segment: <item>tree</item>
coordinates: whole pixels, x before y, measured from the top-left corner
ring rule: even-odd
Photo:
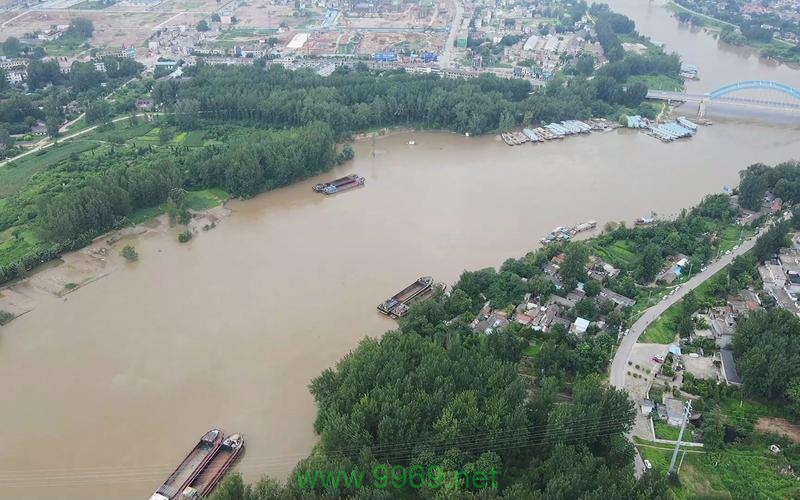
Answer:
[[[100,99],[91,102],[86,106],[85,117],[87,123],[90,124],[104,123],[110,119],[111,115],[111,111],[110,104],[105,99]]]
[[[594,72],[594,68],[595,62],[594,58],[590,53],[585,53],[576,58],[575,63],[575,70],[578,75],[585,76],[590,76]]]
[[[134,247],[130,245],[127,245],[122,248],[121,255],[128,261],[134,261],[138,260],[139,256]]]
[[[211,17],[211,21],[214,22],[220,22],[221,20],[221,19],[218,13],[212,13]]]
[[[10,36],[3,42],[2,47],[3,54],[9,57],[18,57],[21,51],[21,45],[19,39],[15,37]]]
[[[790,384],[800,377],[800,320],[790,312],[780,309],[775,309],[768,311],[755,311],[739,322],[733,344],[736,360],[737,370],[743,381],[745,392],[754,397],[768,399],[783,398],[790,386],[793,392],[796,387]]]
[[[786,391],[785,395],[787,399],[791,404],[791,408],[795,415],[800,416],[800,377],[796,377],[791,380],[788,385]]]
[[[783,247],[788,247],[790,243],[788,236],[790,225],[788,221],[783,221],[770,228],[767,232],[761,235],[757,240],[753,248],[753,252],[759,261],[763,262],[771,259],[778,250]]]
[[[585,244],[581,242],[572,242],[566,247],[564,261],[561,267],[561,274],[565,281],[574,283],[572,285],[573,289],[576,282],[584,282],[586,279],[586,266],[589,256],[589,251]]]
[[[206,20],[203,19],[198,22],[196,26],[197,31],[202,32],[206,32],[210,30],[210,28]]]
[[[69,29],[68,28],[68,33],[74,34],[82,38],[86,39],[91,38],[93,34],[94,28],[92,21],[86,18],[82,17],[76,17],[72,22]]]
[[[602,287],[599,281],[592,279],[588,279],[584,285],[584,291],[588,297],[594,297],[598,296],[602,288]]]
[[[661,268],[663,260],[660,247],[654,243],[648,243],[643,250],[638,265],[638,279],[640,283],[649,283],[654,280]]]
[[[37,89],[51,83],[58,83],[61,79],[61,75],[58,62],[54,60],[44,62],[37,60],[30,60],[27,69],[27,81],[29,86],[33,89]]]

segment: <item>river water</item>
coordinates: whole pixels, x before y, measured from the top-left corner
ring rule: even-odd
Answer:
[[[497,265],[536,247],[541,236],[555,226],[588,221],[630,220],[654,211],[667,216],[738,180],[737,171],[758,160],[769,164],[800,156],[800,126],[773,125],[721,120],[689,140],[667,145],[632,130],[598,133],[535,146],[507,147],[494,137],[468,138],[446,133],[403,133],[356,143],[356,160],[329,174],[243,202],[230,203],[233,213],[215,228],[180,246],[171,232],[151,232],[134,242],[141,259],[61,299],[40,291],[36,308],[0,331],[0,498],[43,499],[148,498],[205,430],[215,426],[245,435],[248,451],[238,467],[250,481],[265,473],[282,479],[313,446],[315,406],[306,388],[310,380],[354,348],[361,337],[378,335],[395,324],[375,311],[376,304],[423,274],[451,284],[463,270]],[[314,193],[312,184],[355,171],[367,177],[366,187],[328,198]],[[695,62],[706,69],[720,57],[753,69],[760,78],[797,77],[786,69],[763,66],[753,58],[723,52]],[[693,36],[699,48],[709,42],[704,34],[685,33],[667,16],[676,34],[657,33],[668,45]],[[617,4],[613,7],[635,16],[639,25],[657,12]]]

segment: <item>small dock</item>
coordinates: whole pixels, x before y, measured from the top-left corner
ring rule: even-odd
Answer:
[[[597,227],[597,221],[591,220],[586,222],[574,225],[569,227],[565,226],[559,226],[554,229],[539,241],[541,244],[546,245],[554,242],[563,241],[568,241],[578,234],[583,232],[592,230]]]

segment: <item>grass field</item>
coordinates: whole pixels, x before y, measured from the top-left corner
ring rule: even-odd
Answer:
[[[746,238],[754,235],[755,231],[751,226],[732,226],[725,227],[719,234],[719,245],[718,243],[719,252],[723,254],[727,251],[732,250],[734,246],[739,245]]]
[[[527,347],[523,352],[524,357],[525,356],[532,357],[537,357],[540,352],[542,348],[542,344],[541,343],[537,343]]]
[[[206,189],[208,190],[186,192],[186,207],[192,210],[202,210],[211,208],[215,206],[219,205],[229,198],[229,194],[221,189]]]
[[[682,81],[679,79],[673,78],[663,75],[636,75],[638,76],[633,76],[628,79],[628,83],[643,82],[650,89],[668,91],[678,91],[683,90],[684,86]]]
[[[10,228],[0,234],[0,267],[19,260],[23,256],[36,248],[40,240],[32,230],[24,230],[19,233],[17,238],[13,235],[14,228]]]
[[[79,140],[58,144],[31,154],[0,167],[0,198],[14,194],[36,173],[44,170],[67,158],[74,153],[78,154],[98,147],[100,143],[93,141]]]
[[[676,332],[673,326],[677,320],[680,314],[680,303],[676,303],[671,306],[644,331],[637,342],[646,343],[671,344],[674,340],[676,336]]]
[[[613,265],[620,267],[632,265],[636,257],[635,253],[627,240],[614,241],[616,242],[609,246],[594,245],[595,253],[607,260]]]
[[[792,498],[798,498],[800,494],[800,482],[780,472],[788,463],[787,459],[781,455],[772,455],[765,446],[736,444],[721,452],[711,452],[688,449],[680,452],[678,457],[680,485],[673,488],[676,498],[685,499]],[[671,447],[640,442],[638,448],[643,458],[651,462],[654,469],[664,474],[668,471],[672,451]]]
[[[675,441],[678,439],[680,431],[680,427],[672,426],[664,422],[658,421],[653,423],[656,438]],[[694,441],[691,430],[688,426],[684,432],[683,441],[692,442]]]

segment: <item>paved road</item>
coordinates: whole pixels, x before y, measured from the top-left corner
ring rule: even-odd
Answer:
[[[451,54],[454,49],[454,45],[461,25],[464,10],[462,0],[453,0],[456,11],[451,25],[450,32],[445,43],[439,62],[440,66],[445,69],[450,67]]]
[[[631,326],[628,334],[622,339],[611,365],[610,382],[613,387],[624,390],[627,379],[627,363],[630,358],[631,352],[639,337],[647,327],[665,311],[668,307],[677,302],[689,291],[694,289],[728,264],[737,256],[751,249],[761,231],[757,235],[741,244],[738,249],[734,250],[728,255],[724,255],[716,261],[707,266],[706,270],[697,274],[684,284],[672,295],[646,310],[642,316]]]

